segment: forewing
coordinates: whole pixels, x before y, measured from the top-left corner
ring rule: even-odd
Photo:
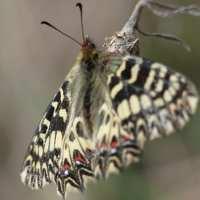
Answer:
[[[120,119],[120,123],[124,130],[134,135],[137,140],[140,147],[142,148],[146,139],[153,139],[165,135],[169,135],[177,129],[182,128],[194,113],[198,103],[198,95],[195,87],[186,77],[179,73],[174,71],[159,63],[150,61],[151,60],[133,56],[127,56],[123,58],[115,57],[111,58],[107,66],[110,71],[107,81],[108,88],[113,107]]]
[[[44,115],[37,128],[29,146],[28,147],[26,155],[24,159],[21,175],[21,179],[23,183],[31,187],[32,189],[36,189],[40,188],[54,180],[56,173],[58,169],[58,162],[62,149],[62,143],[63,137],[68,120],[68,115],[71,98],[68,89],[71,81],[69,76],[64,82],[48,107]]]

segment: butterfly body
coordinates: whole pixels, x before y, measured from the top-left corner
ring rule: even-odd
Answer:
[[[109,176],[109,174],[118,172],[130,164],[138,161],[146,141],[162,136],[168,135],[180,128],[184,126],[196,109],[198,101],[198,95],[194,85],[181,74],[174,71],[162,64],[139,57],[128,55],[123,56],[114,54],[104,53],[97,51],[94,45],[87,39],[82,46],[76,62],[47,109],[28,148],[23,165],[21,176],[22,181],[33,189],[41,188],[52,181],[56,183],[58,192],[65,198],[68,192],[72,187],[78,190],[83,191],[89,181]]]

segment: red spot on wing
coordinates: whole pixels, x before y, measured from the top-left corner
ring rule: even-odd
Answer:
[[[78,151],[74,152],[74,160],[77,161],[78,161],[82,163],[86,163],[86,160],[82,154]]]
[[[116,137],[113,137],[111,144],[110,143],[111,148],[116,148],[118,145],[118,141]]]
[[[99,149],[104,149],[108,148],[108,144],[106,142],[106,136],[104,135],[101,141],[96,144],[96,148]]]
[[[128,135],[122,135],[121,137],[123,141],[129,141],[134,139],[132,135],[130,134],[126,134]]]
[[[101,144],[97,144],[96,147],[98,149],[107,149],[108,147],[108,145],[104,143],[99,143]]]
[[[71,166],[67,160],[66,158],[62,167],[62,170],[65,171],[70,169],[71,167]]]
[[[66,170],[68,170],[70,167],[70,165],[66,164],[64,166],[63,164],[63,169]]]

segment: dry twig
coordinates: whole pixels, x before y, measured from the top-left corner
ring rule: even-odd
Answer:
[[[182,46],[187,50],[188,50],[189,52],[190,48],[186,43],[176,36],[164,33],[150,33],[142,31],[139,27],[139,23],[142,11],[145,7],[149,9],[156,15],[160,17],[169,17],[173,16],[177,14],[188,14],[194,16],[200,16],[200,8],[194,5],[184,6],[178,6],[160,3],[153,0],[139,0],[134,8],[134,9],[131,15],[126,23],[122,29],[113,36],[109,38],[106,38],[106,40],[104,46],[105,46],[107,51],[111,53],[115,53],[117,52],[123,55],[129,53],[129,54],[138,55],[139,53],[139,38],[137,33],[139,33],[145,36],[149,36],[154,37],[166,39],[173,41]]]

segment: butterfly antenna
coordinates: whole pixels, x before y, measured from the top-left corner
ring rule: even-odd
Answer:
[[[85,33],[84,29],[83,16],[83,7],[81,3],[79,1],[76,5],[76,7],[78,7],[80,11],[81,25],[81,29],[83,41],[85,41],[85,34],[83,33]]]
[[[82,46],[82,44],[77,40],[71,36],[59,29],[50,23],[46,21],[42,21],[41,23],[43,26],[43,24],[49,27],[50,27],[58,32],[63,35],[69,38],[80,46]]]

